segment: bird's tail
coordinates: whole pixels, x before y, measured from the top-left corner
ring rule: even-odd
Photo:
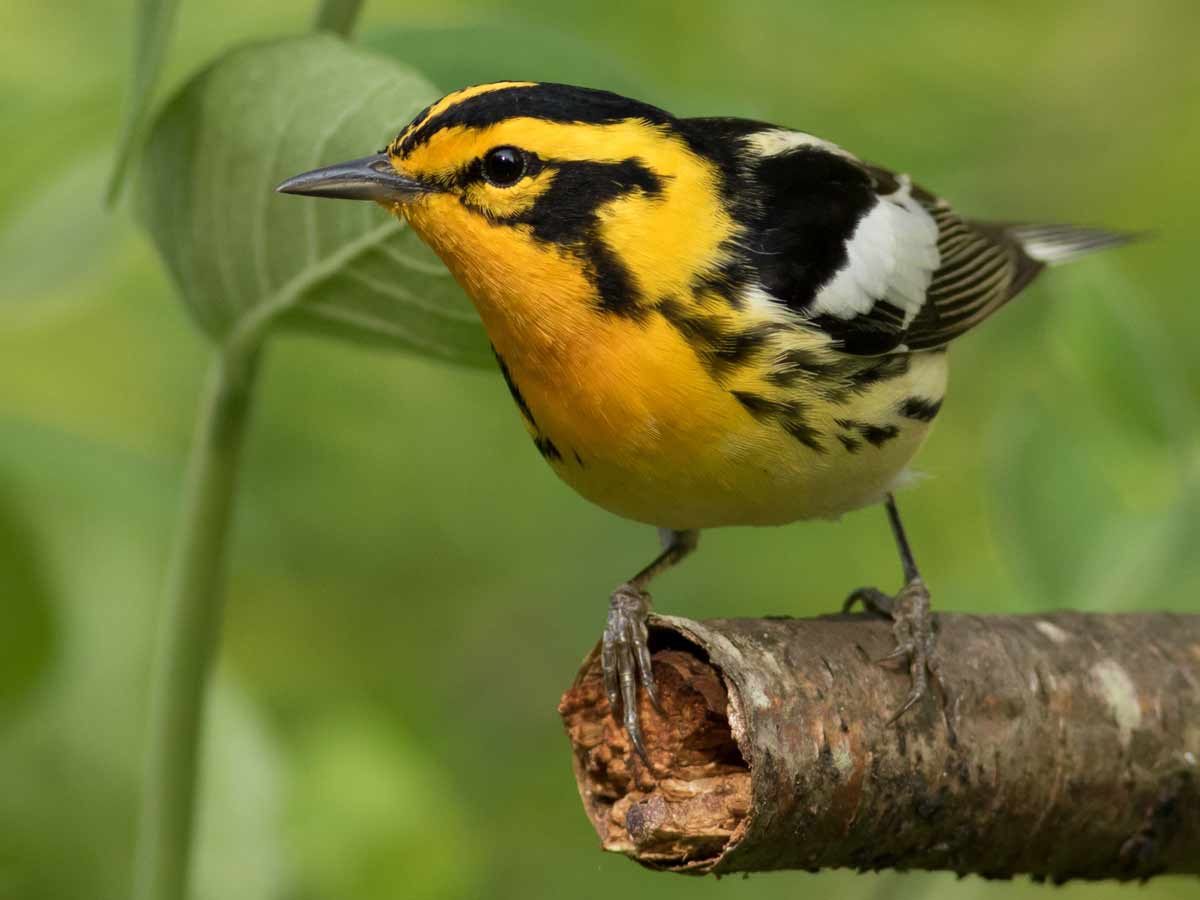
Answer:
[[[1030,258],[1048,265],[1055,265],[1071,261],[1097,251],[1127,244],[1146,236],[1139,234],[1065,225],[1010,224],[1003,227],[1006,234],[1019,245]]]

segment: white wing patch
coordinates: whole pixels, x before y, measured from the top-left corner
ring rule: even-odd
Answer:
[[[845,320],[872,312],[878,301],[885,300],[903,312],[902,328],[907,328],[924,304],[931,278],[941,262],[937,247],[938,229],[936,221],[911,195],[911,182],[907,176],[899,176],[899,187],[894,193],[881,197],[861,220],[846,244],[847,262],[818,292],[811,309],[814,315],[826,315]]]

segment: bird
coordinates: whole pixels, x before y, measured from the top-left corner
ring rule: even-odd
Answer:
[[[611,593],[601,644],[602,679],[609,704],[643,760],[648,759],[637,704],[639,686],[658,707],[647,629],[651,580],[695,551],[701,529],[835,519],[862,506],[884,506],[900,557],[903,585],[895,594],[860,587],[845,600],[892,620],[896,646],[882,661],[906,666],[911,688],[891,723],[941,685],[929,593],[903,528],[895,497],[944,402],[950,344],[1008,303],[1047,267],[1128,242],[1133,234],[1076,226],[976,221],[904,175],[861,159],[834,143],[799,130],[737,117],[680,118],[656,106],[602,90],[546,82],[502,81],[456,90],[424,109],[380,152],[294,176],[276,187],[282,194],[373,201],[404,221],[434,250],[473,301],[491,343],[499,369],[536,449],[559,477],[586,499],[619,516],[658,528],[662,552]]]

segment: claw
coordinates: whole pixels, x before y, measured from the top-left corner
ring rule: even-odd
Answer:
[[[893,725],[897,721],[923,697],[925,691],[925,687],[923,684],[919,689],[915,687],[906,700],[887,720],[887,725]]]
[[[916,647],[910,640],[902,644],[898,644],[897,647],[887,654],[874,660],[873,663],[877,665],[883,665],[904,659],[907,663],[916,650]]]
[[[601,659],[606,693],[614,716],[619,715],[635,749],[646,765],[650,766],[638,715],[637,690],[639,682],[645,687],[648,696],[656,708],[660,708],[648,644],[646,617],[649,606],[649,596],[628,583],[613,593],[602,643]]]
[[[844,611],[848,611],[855,602],[862,602],[867,610],[892,618],[896,646],[891,652],[875,660],[875,664],[888,664],[903,660],[908,662],[912,687],[904,702],[888,719],[889,726],[896,722],[928,693],[930,675],[941,688],[940,669],[935,652],[933,628],[929,610],[929,592],[918,576],[912,580],[895,596],[891,597],[874,588],[862,588],[853,592],[844,603]]]

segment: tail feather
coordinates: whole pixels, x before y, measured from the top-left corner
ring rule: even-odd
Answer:
[[[1048,265],[1055,265],[1071,261],[1097,251],[1125,245],[1145,236],[1140,234],[1117,232],[1099,229],[1064,225],[1017,224],[1005,226],[1005,232],[1016,241],[1030,258]]]

